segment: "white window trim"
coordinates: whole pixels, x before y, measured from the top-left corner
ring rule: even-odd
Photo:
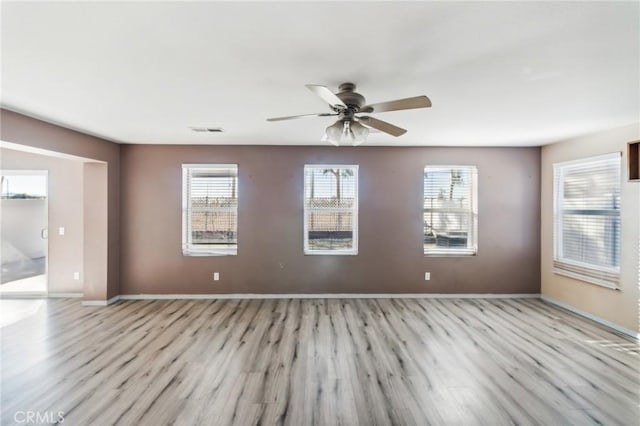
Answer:
[[[426,248],[423,242],[423,252],[425,257],[454,257],[459,256],[463,257],[476,256],[478,253],[478,168],[474,165],[447,165],[433,164],[431,165],[426,165],[423,170],[423,189],[422,193],[423,205],[423,217],[426,210],[424,207],[424,174],[429,169],[441,169],[445,170],[456,169],[465,169],[471,171],[471,225],[470,229],[472,246],[464,248]],[[461,209],[463,212],[467,209]]]
[[[192,244],[192,237],[190,221],[191,219],[189,212],[194,210],[211,211],[226,211],[235,210],[238,216],[238,209],[232,207],[210,208],[198,208],[189,210],[189,196],[190,192],[187,186],[187,177],[191,170],[196,169],[216,169],[214,168],[228,169],[235,168],[237,177],[239,176],[239,169],[238,164],[229,163],[223,164],[204,164],[200,163],[194,164],[186,163],[182,165],[182,246],[183,256],[233,256],[237,255],[237,244],[229,245],[221,245],[214,247],[207,245]],[[237,178],[236,186],[236,198],[240,192],[240,182]],[[235,231],[239,234],[239,229]]]
[[[303,221],[304,245],[304,255],[345,255],[350,256],[358,255],[358,225],[359,203],[359,169],[358,165],[331,164],[305,164],[304,169],[303,176],[305,180],[303,184],[303,204],[304,208]],[[328,250],[310,249],[308,246],[308,214],[315,211],[320,211],[325,212],[329,209],[311,209],[307,208],[306,198],[306,174],[307,168],[320,168],[331,169],[350,168],[355,170],[355,205],[352,209],[343,208],[331,209],[337,212],[352,212],[353,236],[353,247],[350,249],[332,249]]]
[[[558,217],[563,208],[564,193],[564,189],[556,180],[556,176],[560,175],[561,179],[564,180],[564,175],[562,168],[569,166],[583,164],[591,162],[604,161],[611,159],[619,159],[622,168],[622,152],[615,152],[605,154],[592,156],[578,159],[554,163],[552,180],[553,192],[553,273],[565,276],[588,283],[615,290],[620,290],[619,280],[620,278],[620,265],[615,268],[610,268],[599,265],[595,265],[560,257],[560,253],[563,253],[563,244],[561,236],[563,229],[561,222]],[[585,274],[561,268],[563,264],[598,273],[608,274],[612,277],[617,275],[615,283]],[[620,194],[621,196],[619,214],[620,219],[622,219],[622,185],[623,173],[620,171]]]

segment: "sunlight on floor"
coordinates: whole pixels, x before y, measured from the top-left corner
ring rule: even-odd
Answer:
[[[0,328],[2,328],[22,320],[36,314],[43,306],[46,301],[43,299],[31,299],[33,300],[25,299],[6,299],[4,300],[0,299]]]
[[[605,348],[609,348],[615,350],[619,352],[625,352],[636,356],[640,356],[640,343],[636,342],[631,342],[625,343],[615,342],[608,340],[586,340],[587,343],[599,346]]]
[[[6,283],[0,285],[0,294],[21,293],[46,293],[46,274],[42,274]]]

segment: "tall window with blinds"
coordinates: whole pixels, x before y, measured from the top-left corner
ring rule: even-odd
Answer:
[[[304,254],[336,254],[355,255],[358,251],[358,165],[306,165],[304,171]]]
[[[477,251],[477,169],[473,166],[426,166],[424,170],[424,193],[423,212],[424,234],[424,255],[475,255]]]
[[[592,283],[612,288],[618,288],[620,268],[620,202],[621,180],[621,153],[615,153],[579,160],[554,164],[554,272]]]
[[[184,255],[195,256],[236,255],[237,249],[238,167],[234,164],[211,165],[207,164],[184,164],[183,169],[183,236],[182,247]]]

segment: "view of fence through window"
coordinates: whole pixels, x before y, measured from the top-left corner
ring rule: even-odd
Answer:
[[[237,167],[233,165],[191,167],[185,170],[186,190],[188,196],[186,203],[187,215],[186,219],[187,247],[192,250],[211,248],[223,249],[227,248],[234,249],[237,245],[237,208],[238,204]]]
[[[475,225],[476,217],[474,209],[476,167],[467,166],[426,166],[424,172],[424,247],[425,253],[469,252],[471,254],[475,253]]]
[[[306,166],[305,168],[305,250],[309,252],[335,251],[350,252],[357,252],[357,166]]]

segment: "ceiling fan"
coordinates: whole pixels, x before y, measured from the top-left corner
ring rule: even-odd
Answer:
[[[322,140],[327,141],[337,146],[346,143],[350,143],[356,146],[364,142],[371,128],[375,129],[396,137],[403,135],[407,130],[381,120],[365,115],[358,115],[364,113],[375,113],[420,108],[427,108],[432,106],[430,99],[426,95],[372,104],[366,104],[365,97],[355,91],[355,84],[346,82],[340,85],[338,93],[334,93],[325,86],[309,84],[305,86],[330,105],[332,112],[270,118],[266,121],[280,121],[308,117],[317,117],[338,116],[336,123],[328,127]]]

